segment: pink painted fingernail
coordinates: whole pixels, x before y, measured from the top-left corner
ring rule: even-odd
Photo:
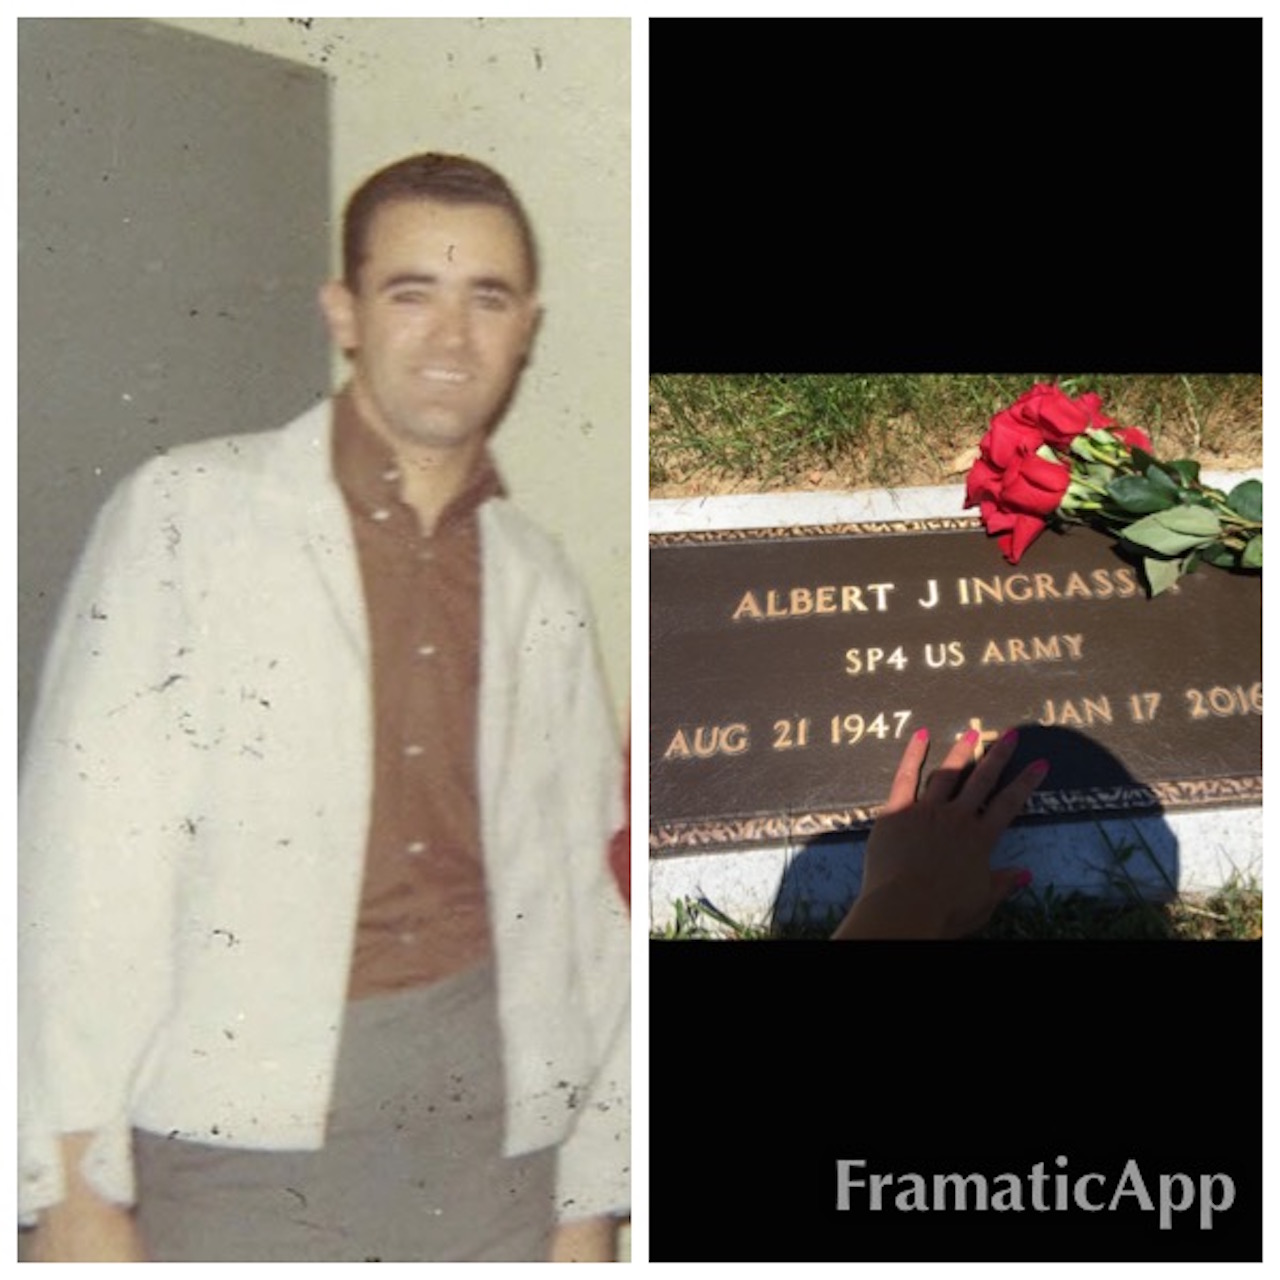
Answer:
[[[929,733],[928,729],[922,727],[915,732],[914,736],[914,740],[918,742],[928,741]]]
[[[1029,767],[1030,772],[1038,781],[1043,779],[1050,770],[1050,764],[1048,760],[1044,759],[1039,759],[1031,764]]]
[[[963,741],[970,746],[976,743],[980,735],[978,730],[970,728],[962,735]]]
[[[1005,732],[1000,740],[1001,745],[1012,746],[1018,741],[1018,730],[1011,728]]]
[[[1032,883],[1033,875],[1031,871],[1025,868],[1020,868],[1017,873],[1014,881],[1016,889],[1025,889]]]

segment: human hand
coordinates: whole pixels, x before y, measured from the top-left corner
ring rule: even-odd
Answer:
[[[609,1216],[591,1218],[559,1223],[554,1231],[551,1242],[549,1262],[616,1262],[619,1224],[617,1219]]]
[[[866,849],[862,893],[836,931],[834,938],[954,938],[981,929],[999,903],[1030,881],[1030,873],[1019,869],[990,870],[990,855],[998,839],[1048,772],[1047,761],[1035,761],[1003,789],[995,791],[1000,774],[1015,750],[1017,733],[1009,730],[966,774],[978,737],[971,729],[952,746],[941,766],[920,788],[920,772],[929,747],[927,730],[919,730],[908,744],[892,783],[889,799],[873,827]]]
[[[23,1231],[22,1260],[34,1262],[145,1262],[150,1260],[134,1215],[130,1209],[104,1200],[88,1183],[81,1172],[82,1161],[93,1139],[91,1132],[61,1136],[60,1143],[66,1183],[66,1197],[41,1213],[38,1224],[32,1231]]]

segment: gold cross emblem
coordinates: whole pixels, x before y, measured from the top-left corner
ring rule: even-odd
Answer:
[[[987,746],[1000,736],[996,730],[984,731],[981,718],[972,718],[968,724],[968,730],[978,734],[974,746],[974,760],[979,759]],[[955,735],[957,741],[963,737],[963,732]]]

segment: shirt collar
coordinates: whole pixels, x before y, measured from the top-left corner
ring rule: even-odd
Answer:
[[[367,515],[386,509],[389,503],[401,504],[399,464],[392,450],[364,419],[357,406],[351,388],[347,386],[333,397],[333,469],[335,477],[350,507]],[[472,516],[486,500],[507,495],[505,487],[487,448],[481,454],[462,488],[444,509],[436,526],[437,530]]]

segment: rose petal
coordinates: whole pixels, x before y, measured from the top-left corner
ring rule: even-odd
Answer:
[[[1012,564],[1017,564],[1028,547],[1047,525],[1044,521],[1028,515],[1021,515],[1011,532],[1000,537],[999,545],[1007,560]]]
[[[1031,454],[1019,461],[1018,473],[1032,484],[1046,491],[1064,493],[1070,482],[1070,468],[1062,463],[1045,459],[1035,454]]]
[[[1041,433],[1035,428],[1017,424],[1005,415],[998,415],[993,419],[991,428],[984,436],[980,444],[983,455],[993,464],[1002,470],[1010,466],[1016,458],[1035,451],[1044,442]]]
[[[1089,414],[1059,390],[1056,396],[1044,398],[1040,406],[1041,419],[1045,429],[1046,438],[1054,445],[1064,445],[1089,427]]]
[[[1037,485],[1024,474],[1015,475],[1004,487],[1001,497],[1003,506],[1019,514],[1026,514],[1043,517],[1051,514],[1057,509],[1070,481],[1065,478],[1060,487],[1049,489]],[[1066,468],[1058,468],[1065,474]]]
[[[1059,390],[1051,384],[1037,383],[1015,401],[1011,409],[1034,425],[1038,420],[1040,402],[1047,396],[1052,397]]]
[[[973,506],[984,499],[995,499],[998,495],[1002,479],[1002,472],[980,457],[970,469],[966,482],[965,507]]]
[[[1018,516],[1013,513],[999,507],[994,503],[982,503],[981,514],[984,525],[989,533],[1001,533],[1012,529],[1017,524]]]
[[[1139,448],[1149,453],[1153,452],[1153,444],[1144,432],[1137,428],[1121,428],[1111,427],[1112,434],[1131,448]]]
[[[1114,420],[1101,413],[1101,396],[1095,392],[1089,392],[1081,395],[1076,402],[1089,416],[1090,425],[1094,427],[1108,428],[1114,425]]]

